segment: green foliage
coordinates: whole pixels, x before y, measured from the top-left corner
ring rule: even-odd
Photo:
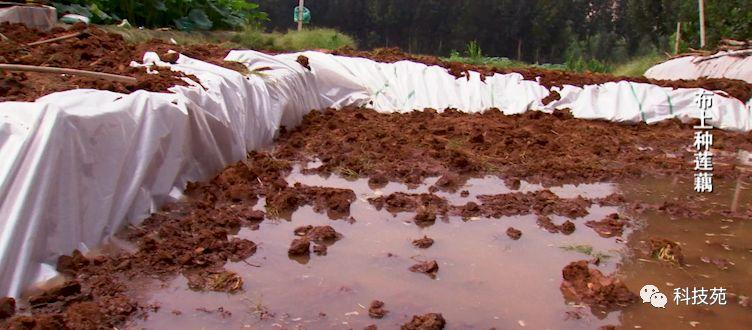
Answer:
[[[566,52],[564,65],[567,70],[577,72],[592,72],[605,73],[611,71],[611,66],[604,62],[595,58],[600,54],[602,59],[604,56],[603,54],[609,51],[607,44],[603,39],[607,39],[602,35],[596,35],[581,41],[572,40],[570,45]]]
[[[275,33],[263,33],[257,29],[249,28],[233,37],[232,41],[246,48],[276,50],[286,50],[293,51],[317,49],[325,49],[332,50],[347,46],[355,48],[355,43],[352,38],[337,31],[332,29],[307,29],[300,31],[289,31],[286,33],[273,32]]]
[[[569,57],[564,64],[568,71],[581,72],[588,72],[607,73],[612,71],[612,67],[608,64],[593,58],[589,59],[586,59],[582,57]]]
[[[719,42],[721,38],[727,38],[743,40],[752,39],[752,1],[746,0],[724,0],[720,1],[705,1],[705,5],[707,48],[713,48]],[[687,1],[673,0],[673,10],[676,16],[672,23],[673,28],[670,32],[675,32],[675,26],[677,21],[681,21],[683,25],[683,34],[682,39],[688,42],[692,48],[700,48],[700,43],[697,1]]]
[[[666,38],[675,32],[677,22],[681,21],[684,27],[682,38],[692,48],[699,48],[698,8],[696,0],[499,0],[489,1],[467,0],[335,0],[329,1],[310,1],[305,3],[315,17],[314,24],[323,27],[331,27],[355,37],[361,48],[390,47],[397,46],[409,52],[454,57],[477,57],[466,53],[468,42],[473,41],[483,46],[481,55],[503,58],[512,58],[531,63],[564,63],[568,58],[573,68],[602,71],[604,63],[620,63],[655,52],[673,51],[673,41]],[[709,47],[714,47],[719,38],[752,39],[752,0],[716,0],[706,2],[706,18]],[[268,28],[283,31],[294,26],[290,14],[295,2],[274,0],[257,0],[263,10],[269,13],[271,20],[266,23]],[[581,48],[581,54],[567,56],[567,51],[575,41]],[[450,53],[452,49],[460,51],[454,56]],[[578,56],[584,59],[578,63]]]
[[[122,35],[126,41],[134,43],[145,42],[152,39],[158,39],[167,41],[174,40],[179,44],[204,44],[209,43],[224,44],[228,47],[243,49],[253,49],[287,51],[293,51],[313,49],[327,49],[332,50],[347,46],[353,48],[357,47],[352,38],[333,29],[311,29],[300,32],[292,31],[285,33],[265,33],[256,28],[248,27],[241,31],[191,31],[140,29],[119,27],[112,25],[99,26],[109,32]]]
[[[466,55],[470,58],[474,60],[478,60],[482,58],[483,56],[481,48],[477,41],[473,40],[468,43],[466,47]]]
[[[622,76],[631,76],[636,77],[643,76],[645,72],[649,68],[666,60],[667,59],[665,56],[655,53],[650,54],[637,57],[616,66],[611,73],[615,75]]]
[[[79,14],[88,17],[95,23],[113,23],[122,19],[127,19],[133,26],[158,27],[173,26],[186,31],[218,29],[240,29],[247,25],[256,25],[263,21],[267,20],[267,15],[258,9],[258,4],[249,2],[245,0],[148,0],[144,1],[124,0],[62,0],[53,4],[60,14],[69,13]]]
[[[232,37],[231,41],[242,46],[242,47],[252,49],[275,49],[274,41],[274,37],[269,34],[263,33],[257,29],[253,28],[247,28]]]
[[[271,45],[270,49],[299,51],[298,50],[324,49],[333,50],[347,46],[355,48],[356,44],[353,39],[349,36],[332,29],[320,28],[315,29],[305,29],[301,31],[292,30],[285,33],[275,33],[267,34],[266,42],[271,41]]]

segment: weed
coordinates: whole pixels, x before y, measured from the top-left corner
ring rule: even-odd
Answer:
[[[570,245],[566,246],[559,247],[566,251],[573,251],[588,255],[593,257],[601,261],[604,261],[612,257],[611,255],[598,251],[594,251],[593,247],[589,245]]]
[[[469,42],[466,47],[466,55],[470,58],[476,60],[483,58],[482,50],[480,46],[477,41],[474,40]]]
[[[352,169],[345,167],[340,167],[337,169],[337,173],[341,176],[349,180],[354,180],[358,178],[359,176],[358,172]]]

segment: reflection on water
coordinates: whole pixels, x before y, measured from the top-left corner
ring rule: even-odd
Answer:
[[[288,179],[288,183],[353,189],[358,199],[350,206],[355,223],[331,220],[309,207],[302,207],[292,215],[291,220],[265,220],[258,230],[243,229],[237,235],[260,244],[258,252],[244,262],[228,264],[226,268],[243,276],[245,292],[234,295],[194,292],[187,289],[186,280],[181,276],[164,287],[155,284],[147,295],[149,301],[158,303],[161,308],[145,320],[138,320],[133,326],[153,328],[175,327],[238,328],[304,327],[309,328],[361,328],[373,323],[383,328],[394,328],[408,321],[412,315],[433,312],[442,312],[450,328],[519,327],[569,329],[592,328],[618,322],[618,313],[594,317],[585,306],[570,306],[564,300],[559,289],[562,267],[573,261],[592,258],[584,253],[561,248],[582,245],[609,257],[599,268],[606,273],[614,272],[625,244],[614,238],[601,238],[583,223],[589,220],[599,220],[618,209],[593,205],[588,216],[574,219],[578,229],[571,235],[553,234],[537,227],[535,215],[465,221],[453,216],[423,229],[412,222],[413,213],[391,214],[384,210],[378,211],[367,202],[367,198],[399,192],[425,193],[438,178],[428,179],[423,185],[411,190],[402,184],[390,183],[380,189],[370,189],[366,179],[351,181],[335,176],[302,175],[297,169]],[[304,263],[291,260],[287,253],[295,228],[302,225],[330,225],[344,237],[330,246],[326,256],[311,255]],[[455,193],[435,192],[456,206],[477,200],[476,195],[512,192],[497,177],[471,178]],[[616,187],[611,184],[586,185],[557,187],[550,190],[564,197],[600,198],[613,193]],[[435,279],[407,270],[412,264],[435,259],[440,267]],[[367,306],[375,299],[384,301],[389,314],[382,320],[370,319]],[[435,244],[427,249],[417,249],[410,242],[425,235],[435,239]],[[523,232],[521,240],[513,241],[504,234],[511,225]],[[523,183],[519,190],[532,192],[543,187]],[[567,218],[552,216],[557,225]],[[470,193],[463,198],[459,190],[466,190]],[[256,207],[263,208],[263,198]]]
[[[717,214],[717,211],[732,210],[743,211],[752,205],[752,196],[749,183],[741,180],[714,182],[714,193],[699,195],[693,192],[691,183],[674,180],[650,180],[619,185],[628,200],[637,200],[650,203],[661,203],[667,200],[675,200],[686,204],[694,203],[701,210],[711,210],[716,212],[691,219],[681,217],[672,219],[665,214],[654,212],[646,212],[642,216],[646,224],[644,229],[634,233],[630,238],[629,245],[635,246],[652,237],[662,237],[678,242],[681,246],[686,265],[682,268],[650,260],[631,258],[622,266],[620,272],[624,274],[626,284],[631,288],[639,288],[646,284],[654,284],[670,298],[666,310],[652,308],[647,304],[637,304],[623,313],[621,319],[624,328],[634,328],[640,326],[645,329],[660,328],[685,328],[692,327],[710,329],[752,329],[752,309],[740,306],[737,299],[729,295],[727,306],[678,306],[672,301],[675,288],[706,288],[721,287],[738,296],[752,296],[752,224],[749,220],[735,219]]]
[[[677,307],[671,300],[665,310],[640,304],[606,315],[592,315],[589,308],[566,304],[559,290],[562,269],[568,262],[592,258],[570,247],[587,246],[595,253],[609,256],[598,268],[606,274],[617,271],[632,291],[636,292],[645,284],[655,284],[672,299],[672,288],[690,286],[721,286],[738,295],[752,296],[751,228],[748,221],[734,220],[715,215],[696,219],[671,219],[665,214],[649,212],[639,215],[637,230],[626,232],[630,239],[602,238],[583,224],[589,220],[599,220],[619,209],[593,205],[586,217],[573,219],[578,229],[571,235],[553,234],[537,227],[535,215],[515,216],[498,219],[479,218],[468,221],[453,216],[422,229],[412,222],[413,213],[391,214],[384,210],[378,211],[367,202],[368,198],[399,192],[426,193],[437,178],[428,179],[423,185],[411,190],[402,184],[390,183],[381,188],[370,188],[366,179],[350,180],[335,176],[302,175],[297,168],[288,178],[288,183],[352,189],[358,198],[350,208],[355,222],[334,221],[308,207],[302,207],[287,220],[265,220],[257,230],[243,229],[237,235],[259,243],[258,253],[243,262],[227,264],[226,268],[243,276],[245,291],[235,295],[191,292],[182,276],[169,283],[152,283],[143,293],[147,301],[157,303],[161,308],[144,320],[136,320],[131,326],[153,328],[362,328],[370,324],[385,328],[395,328],[409,320],[412,315],[433,312],[442,312],[450,328],[472,328],[591,329],[610,324],[642,329],[699,327],[712,328],[750,328],[752,315],[730,298],[727,306],[701,307]],[[688,182],[647,180],[620,185],[610,184],[568,185],[550,188],[560,197],[599,198],[620,190],[629,201],[660,203],[667,200],[705,204],[710,209],[747,208],[752,199],[747,186],[735,182],[715,183],[717,192],[698,201]],[[344,237],[329,247],[327,256],[312,255],[304,261],[290,259],[287,252],[295,228],[303,225],[330,225]],[[681,243],[687,264],[682,268],[644,259],[627,251],[652,237],[666,238]],[[471,178],[456,192],[435,192],[455,205],[461,205],[483,194],[499,194],[512,192],[498,177]],[[411,264],[436,259],[440,267],[435,279],[408,271]],[[375,320],[368,317],[368,306],[372,300],[384,301],[389,312],[384,319]],[[702,261],[702,257],[726,259],[734,263],[726,271]],[[410,242],[425,235],[435,239],[434,245],[427,249],[416,249]],[[513,241],[504,234],[510,225],[523,231],[521,240]],[[535,191],[543,188],[522,182],[520,191]],[[567,219],[555,215],[552,220],[558,225]],[[263,198],[256,207],[263,210]],[[470,192],[463,198],[461,190]]]

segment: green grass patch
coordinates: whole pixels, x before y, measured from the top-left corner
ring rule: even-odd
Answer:
[[[154,39],[162,40],[168,42],[172,40],[182,45],[201,44],[215,44],[230,43],[230,39],[239,32],[231,31],[200,31],[188,32],[170,29],[141,29],[129,27],[121,27],[113,25],[102,25],[97,27],[107,32],[121,35],[128,43],[142,43]]]
[[[108,32],[122,35],[127,42],[134,43],[140,43],[155,39],[171,42],[173,40],[178,44],[184,45],[201,44],[222,44],[230,48],[287,51],[296,51],[318,49],[334,50],[345,46],[357,48],[353,38],[333,29],[323,28],[308,29],[301,31],[295,31],[266,33],[250,27],[242,31],[202,31],[186,32],[177,30],[157,29],[140,29],[107,25],[99,27]]]
[[[326,28],[318,28],[314,29],[308,29],[300,31],[289,31],[286,33],[271,33],[274,49],[299,51],[303,50],[322,49],[333,50],[341,48],[345,46],[355,48],[356,44],[352,37],[341,33],[335,30]]]
[[[646,70],[655,65],[667,60],[666,56],[655,53],[648,55],[637,57],[630,60],[625,63],[618,65],[613,69],[612,74],[622,76],[631,76],[636,77],[643,76]]]

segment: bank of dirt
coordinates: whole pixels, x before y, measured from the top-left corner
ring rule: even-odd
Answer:
[[[131,61],[141,62],[145,52],[154,51],[163,56],[170,49],[201,60],[240,71],[246,70],[241,64],[222,61],[229,49],[214,45],[205,45],[183,46],[168,44],[162,41],[154,40],[136,45],[128,43],[119,35],[106,32],[93,26],[73,25],[68,30],[58,27],[47,33],[28,28],[21,24],[1,23],[0,32],[11,40],[0,43],[0,63],[67,68],[114,74],[137,78],[137,82],[132,84],[72,75],[22,72],[8,72],[0,73],[0,101],[32,101],[50,93],[75,89],[90,88],[125,93],[141,90],[165,92],[171,87],[177,85],[188,85],[180,78],[187,77],[197,82],[196,78],[165,69],[159,70],[158,74],[148,74],[144,68],[130,68]],[[72,34],[81,33],[75,37],[53,42],[29,46],[30,43]]]
[[[658,80],[639,77],[616,76],[608,74],[585,72],[587,73],[579,73],[556,70],[550,70],[538,68],[498,68],[490,66],[468,64],[457,62],[444,61],[435,56],[407,54],[396,48],[382,48],[369,51],[361,51],[345,48],[333,52],[337,55],[360,57],[368,58],[379,62],[390,63],[405,60],[444,67],[457,78],[468,77],[470,71],[480,72],[481,77],[497,74],[519,73],[527,80],[537,81],[542,85],[548,88],[566,85],[579,86],[601,84],[608,82],[627,81],[641,83],[647,83],[670,88],[702,88],[713,91],[720,90],[745,103],[752,98],[752,85],[742,80],[730,79],[702,78],[695,80]],[[552,99],[545,99],[544,105],[556,98],[552,94]]]

